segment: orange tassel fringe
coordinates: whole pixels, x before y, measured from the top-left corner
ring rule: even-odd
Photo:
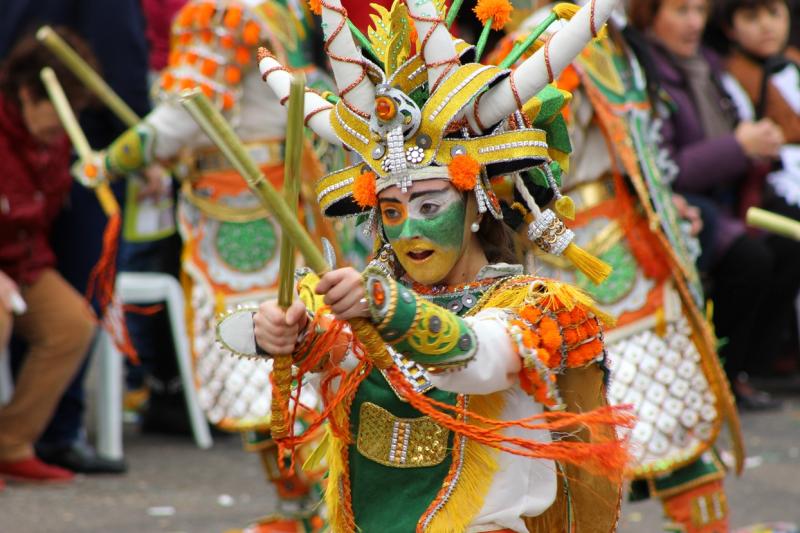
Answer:
[[[121,214],[117,212],[109,217],[103,236],[103,244],[100,258],[91,271],[86,292],[86,297],[90,302],[94,296],[98,303],[104,326],[111,336],[118,350],[129,358],[135,364],[139,363],[138,355],[131,341],[125,322],[123,309],[115,299],[116,260],[122,221]]]

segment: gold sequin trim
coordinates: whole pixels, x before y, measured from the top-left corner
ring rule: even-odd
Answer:
[[[411,468],[435,466],[443,462],[446,456],[449,431],[439,425],[427,416],[416,418],[404,418],[396,417],[381,407],[370,402],[364,402],[360,408],[360,416],[357,439],[357,449],[360,454],[373,461],[386,466],[400,468]]]

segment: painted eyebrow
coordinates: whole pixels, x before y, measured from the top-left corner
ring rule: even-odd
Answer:
[[[379,204],[386,203],[395,203],[399,204],[403,203],[398,199],[393,197],[387,197],[383,198],[379,198]]]
[[[419,197],[426,196],[426,195],[437,196],[448,191],[447,187],[437,190],[429,190],[412,193],[410,196],[409,201],[412,201]]]

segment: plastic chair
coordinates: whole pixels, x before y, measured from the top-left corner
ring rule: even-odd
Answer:
[[[207,420],[199,405],[195,388],[185,320],[184,293],[178,281],[168,274],[123,272],[118,274],[116,281],[116,291],[121,304],[141,304],[164,301],[167,310],[188,412],[195,442],[200,449],[209,449],[213,443]],[[98,452],[110,458],[122,458],[122,418],[123,360],[107,332],[102,329],[95,347],[99,373],[98,396]]]
[[[10,401],[14,390],[11,367],[10,354],[7,348],[3,347],[0,351],[0,405],[4,405]]]

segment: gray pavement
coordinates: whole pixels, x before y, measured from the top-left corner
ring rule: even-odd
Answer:
[[[197,450],[189,437],[144,436],[128,426],[125,439],[126,455],[130,468],[128,475],[82,477],[69,486],[10,486],[0,494],[0,533],[148,533],[152,532],[221,533],[240,526],[272,509],[274,494],[264,481],[257,457],[242,451],[238,437],[234,436],[216,440],[214,448],[209,451]],[[768,519],[800,522],[800,396],[787,397],[787,404],[781,412],[769,414],[745,415],[742,419],[748,452],[748,467],[741,479],[729,476],[727,486],[734,528]],[[651,502],[624,505],[620,533],[660,532],[661,517],[659,504]]]

